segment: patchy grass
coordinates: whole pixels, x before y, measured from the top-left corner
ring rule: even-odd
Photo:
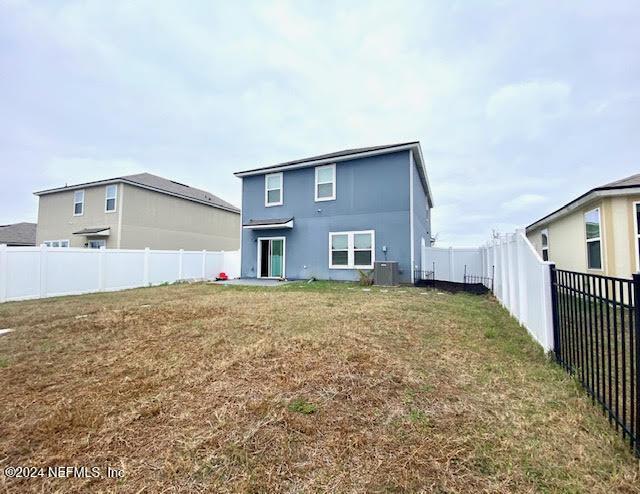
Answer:
[[[125,478],[0,480],[8,492],[76,491],[353,492],[640,492],[639,463],[574,381],[546,358],[521,327],[490,297],[443,294],[410,288],[366,291],[355,285],[315,282],[270,288],[182,285],[0,305],[0,326],[17,329],[0,339],[0,388],[0,468],[11,465],[53,466],[68,465],[124,468]]]
[[[289,404],[288,409],[293,412],[301,413],[306,415],[314,413],[317,411],[317,406],[301,398],[299,398],[294,400]]]

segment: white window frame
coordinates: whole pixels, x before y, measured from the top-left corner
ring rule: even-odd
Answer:
[[[314,192],[315,202],[331,201],[336,199],[336,163],[332,164],[315,167],[315,179]],[[318,186],[322,184],[326,184],[331,182],[332,186],[332,195],[328,197],[318,197]],[[332,177],[331,181],[319,182],[319,171],[322,169],[332,169]]]
[[[106,239],[88,239],[87,244],[87,248],[93,249],[97,249],[106,248]],[[91,242],[100,242],[101,245],[98,247],[91,247]]]
[[[265,174],[264,183],[265,207],[279,206],[283,204],[283,175],[282,171],[277,173]],[[268,189],[268,181],[269,183],[268,177],[279,176],[280,182],[280,188],[279,186],[280,194],[280,202],[274,202],[270,203],[268,200],[268,192],[274,190],[278,190],[278,188],[274,188]]]
[[[42,244],[48,247],[59,248],[69,248],[70,244],[69,240],[67,239],[63,239],[59,240],[47,240],[42,242]],[[59,244],[56,246],[52,245],[55,243]],[[62,245],[63,243],[67,245]]]
[[[282,236],[278,236],[274,237],[257,237],[257,261],[256,278],[261,279],[286,279],[286,237]],[[282,277],[278,277],[260,276],[261,263],[262,259],[261,246],[261,241],[265,240],[282,240],[283,244],[282,265]]]
[[[329,256],[329,269],[373,269],[375,261],[375,230],[366,230],[362,231],[353,231],[329,232],[329,242],[328,246],[329,248],[328,252]],[[371,265],[355,265],[355,256],[354,235],[358,234],[371,234]],[[339,235],[347,235],[348,241],[347,245],[348,259],[347,265],[333,265],[332,254],[332,237]],[[370,250],[368,249],[356,249],[359,250]]]
[[[546,250],[547,256],[547,262],[549,259],[549,235],[548,228],[545,228],[541,230],[541,246],[542,258],[544,261],[544,253]],[[546,235],[547,241],[547,245],[545,246],[542,240],[544,234],[545,237]]]
[[[105,213],[113,213],[117,211],[117,206],[118,188],[117,184],[110,184],[105,186]],[[111,210],[108,209],[108,200],[110,200],[111,199],[115,200],[114,201],[114,208]],[[109,197],[109,190],[111,187],[115,191],[113,197]]]
[[[596,207],[585,212],[583,218],[584,227],[585,235],[585,246],[586,264],[587,270],[600,272],[604,271],[605,262],[604,258],[603,237],[603,221],[601,209],[600,207]],[[587,238],[587,225],[586,216],[594,211],[598,211],[599,225],[599,236],[591,239]],[[601,264],[600,268],[593,268],[589,266],[589,260],[588,243],[598,241],[600,242],[600,256]]]
[[[633,213],[634,235],[634,246],[636,266],[636,271],[640,271],[640,254],[639,250],[640,250],[638,242],[640,239],[640,232],[638,229],[637,219],[637,215],[636,211],[638,206],[640,205],[640,201],[634,201],[633,204],[632,215]]]
[[[73,193],[73,216],[83,216],[84,212],[85,192],[84,188],[81,190],[75,190]],[[82,210],[80,213],[76,213],[76,205],[78,204],[82,204]],[[76,194],[81,194],[81,200],[79,201],[76,200]]]

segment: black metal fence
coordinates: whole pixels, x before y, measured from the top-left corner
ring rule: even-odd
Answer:
[[[609,420],[628,442],[636,455],[640,456],[640,306],[640,275],[634,275],[633,280],[561,270],[551,265],[552,304],[554,327],[554,351],[557,362],[578,379],[594,401],[598,403]]]
[[[434,261],[432,270],[414,270],[414,285],[419,286],[430,287],[444,290],[455,293],[460,292],[466,292],[478,294],[484,294],[493,290],[493,277],[485,277],[478,275],[473,275],[467,274],[467,265],[464,266],[464,271],[463,282],[456,282],[445,279],[436,279],[435,263]],[[446,275],[447,278],[451,275]]]
[[[463,279],[464,285],[475,286],[480,285],[484,287],[489,291],[493,292],[494,286],[494,276],[495,266],[492,266],[491,272],[493,276],[489,277],[484,276],[469,274],[467,272],[467,267],[465,264],[464,269],[464,277]]]

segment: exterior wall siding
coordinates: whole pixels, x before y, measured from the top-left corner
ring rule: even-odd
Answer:
[[[422,239],[424,239],[426,246],[430,246],[430,240],[431,236],[430,231],[430,207],[429,209],[425,190],[416,167],[411,156],[411,171],[413,175],[412,182],[413,192],[412,196],[413,202],[413,229],[414,233],[413,237],[414,251],[414,268],[425,271],[430,269],[426,266],[422,266],[421,251]]]
[[[640,202],[640,195],[636,196],[615,196],[596,199],[560,219],[546,225],[549,233],[549,260],[556,263],[558,268],[582,272],[586,272],[628,278],[637,270],[637,242],[634,223],[635,219],[634,202]],[[603,270],[588,270],[587,266],[584,213],[597,207],[601,207],[601,229],[603,264]],[[527,237],[541,256],[542,251],[541,240],[541,232],[545,227],[540,227],[526,233]]]
[[[282,206],[264,207],[264,175],[247,176],[243,178],[243,221],[294,217],[294,228],[279,230],[242,230],[242,277],[256,277],[258,273],[257,260],[258,238],[284,236],[286,240],[285,263],[285,276],[290,279],[306,279],[311,277],[336,280],[357,280],[358,270],[329,269],[329,232],[368,230],[375,230],[375,260],[399,261],[402,282],[409,282],[411,278],[410,250],[409,151],[388,154],[339,162],[336,166],[336,200],[330,201],[314,202],[315,167],[283,171],[283,202]],[[385,245],[388,252],[382,252]]]
[[[240,214],[222,210],[164,194],[125,184],[119,183],[116,212],[105,213],[105,197],[106,189],[104,185],[85,188],[84,215],[73,216],[73,205],[74,191],[65,191],[40,196],[36,240],[38,245],[47,240],[70,240],[70,247],[85,247],[88,237],[72,234],[84,228],[99,227],[110,227],[110,236],[105,238],[107,248],[141,249],[146,248],[166,250],[238,250],[240,242]]]
[[[240,214],[230,212],[149,190],[124,184],[124,203],[121,230],[121,248],[138,249],[148,247],[152,249],[217,250],[238,250],[239,243]]]
[[[48,240],[69,240],[71,247],[85,247],[87,240],[84,235],[73,235],[73,233],[85,228],[98,227],[111,227],[110,236],[106,238],[106,248],[118,248],[118,223],[120,207],[120,199],[122,192],[122,184],[118,184],[118,204],[115,212],[105,213],[105,202],[106,186],[100,186],[88,187],[84,189],[84,211],[82,216],[74,216],[74,191],[67,191],[39,196],[38,221],[36,233],[36,246]]]

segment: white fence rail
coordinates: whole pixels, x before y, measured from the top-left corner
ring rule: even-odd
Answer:
[[[493,291],[499,301],[528,331],[537,342],[547,351],[553,350],[553,329],[549,262],[543,261],[521,230],[493,240],[489,245],[475,249],[462,249],[452,248],[448,249],[425,247],[424,257],[428,263],[432,263],[436,280],[459,282],[463,282],[465,264],[467,274],[490,278],[493,277]]]
[[[0,302],[105,291],[113,291],[192,279],[214,279],[220,272],[224,272],[231,278],[238,277],[240,269],[240,251],[182,251],[107,249],[59,248],[39,247],[9,247],[0,244]]]
[[[480,248],[446,248],[424,247],[425,251],[422,258],[426,261],[423,270],[434,272],[434,278],[438,280],[464,283],[465,268],[468,274],[474,274],[478,276],[484,273],[483,258]]]

